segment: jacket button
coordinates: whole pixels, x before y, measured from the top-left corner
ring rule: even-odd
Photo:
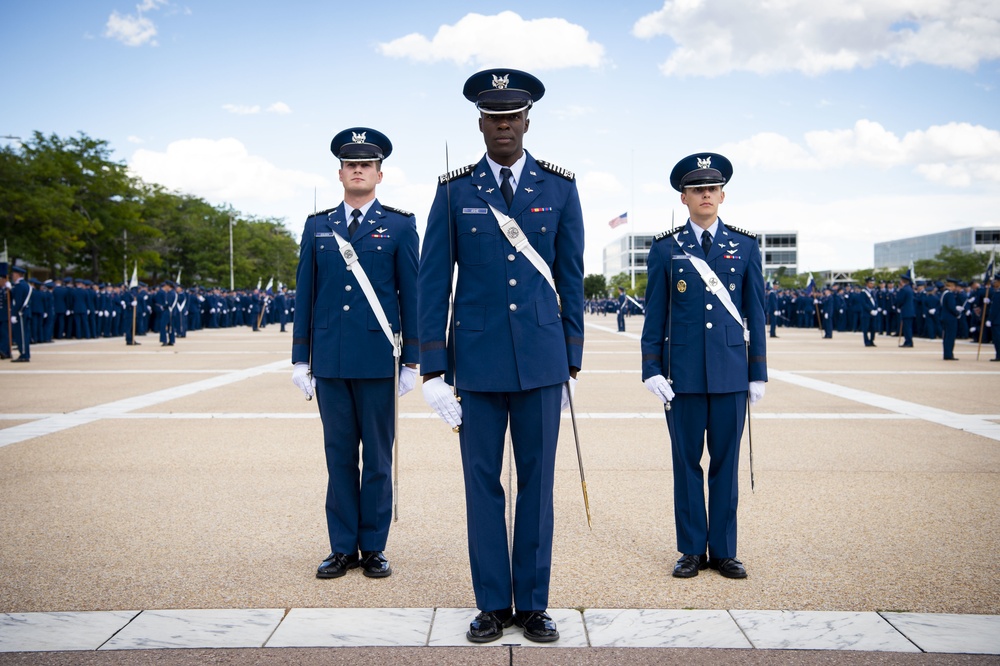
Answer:
[[[345,285],[345,291],[349,292],[352,290],[352,286],[348,284],[349,285]]]
[[[515,259],[515,255],[513,254],[508,254],[507,259],[509,260],[507,261],[513,262]]]
[[[320,245],[319,248],[321,250],[325,249],[325,246],[324,245]]]
[[[513,312],[517,310],[517,305],[514,303],[513,303],[509,305],[509,309]]]
[[[344,305],[343,308],[344,311],[349,311],[350,309],[350,305]]]
[[[707,310],[711,310],[713,309],[713,305],[710,303],[705,305]]]
[[[713,326],[712,322],[708,322],[706,325],[707,330],[708,329],[711,329]]]
[[[543,234],[545,234],[547,230],[545,226],[541,227],[540,232]]]
[[[510,279],[509,281],[509,285],[513,287],[517,285],[517,280],[515,279]]]
[[[477,229],[476,227],[472,227],[471,229],[471,233],[477,233]]]

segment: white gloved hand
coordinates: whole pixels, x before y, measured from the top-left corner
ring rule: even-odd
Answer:
[[[308,400],[312,398],[315,391],[316,381],[311,376],[308,363],[303,362],[299,362],[294,364],[292,379],[294,385],[300,389]]]
[[[935,308],[931,308],[930,310],[929,308],[929,314],[933,315],[936,313],[936,309]]]
[[[829,319],[829,315],[828,313],[824,313],[823,317],[825,318],[823,319]]]
[[[416,369],[404,365],[400,368],[398,386],[398,396],[402,397],[414,388],[418,374]]]
[[[753,405],[760,401],[764,397],[765,391],[765,382],[761,381],[751,381],[749,384],[749,396],[750,404]]]
[[[67,310],[65,314],[67,315],[65,316],[71,316],[72,312],[73,311]]]
[[[438,376],[422,382],[422,390],[424,399],[446,423],[454,428],[462,424],[462,408],[449,386],[442,377]]]
[[[878,313],[878,311],[876,310],[871,310],[870,313],[871,316],[876,316]]]
[[[780,311],[774,311],[774,315],[776,316],[780,316]]]
[[[570,405],[570,398],[575,396],[575,387],[578,380],[572,377],[568,380],[569,388],[569,394],[567,394],[567,385],[564,383],[562,388],[561,411],[565,411]]]
[[[989,304],[990,302],[990,298],[985,296],[983,300],[984,304]]]
[[[675,395],[668,381],[661,375],[656,375],[645,380],[644,384],[647,389],[661,400],[665,404],[671,401]]]
[[[13,324],[17,324],[18,320],[16,315],[12,315],[10,319],[11,323]]]
[[[963,307],[961,306],[956,306],[956,310],[958,313],[962,313],[963,311]]]
[[[985,324],[986,327],[992,327],[992,322],[988,320],[987,320]]]

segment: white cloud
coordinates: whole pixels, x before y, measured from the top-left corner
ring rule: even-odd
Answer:
[[[107,22],[104,37],[117,40],[128,46],[140,46],[147,43],[153,46],[157,45],[155,38],[157,31],[153,22],[142,16],[120,15],[117,11],[113,11]]]
[[[504,11],[492,17],[471,12],[453,25],[442,25],[431,40],[416,32],[380,45],[376,48],[383,55],[394,58],[403,58],[426,63],[448,61],[461,65],[473,64],[479,67],[505,66],[534,70],[559,69],[579,66],[598,67],[604,63],[604,46],[590,40],[586,29],[560,18],[546,18],[526,20],[512,11]]]
[[[795,70],[812,76],[830,71],[849,70],[885,62],[900,66],[920,63],[970,70],[982,62],[1000,58],[1000,3],[973,0],[846,0],[836,3],[817,3],[812,0],[784,0],[751,4],[742,0],[665,0],[662,9],[643,16],[633,26],[633,35],[643,40],[663,36],[673,39],[673,49],[660,69],[666,75],[718,76],[733,71],[766,73]]]
[[[588,196],[594,197],[605,195],[615,195],[623,193],[626,190],[624,186],[615,174],[607,172],[597,171],[589,171],[578,176],[578,189],[582,192],[586,192]]]
[[[222,108],[231,113],[238,115],[252,115],[260,113],[261,107],[258,105],[248,106],[250,105],[224,104]]]
[[[877,168],[910,167],[927,180],[951,186],[965,187],[975,182],[1000,183],[1000,131],[966,123],[951,123],[909,132],[900,137],[876,122],[862,119],[849,129],[813,131],[805,134],[801,143],[774,133],[761,133],[741,142],[725,145],[719,150],[732,160],[753,166],[777,170],[811,170],[858,166]]]
[[[281,115],[286,115],[292,113],[292,109],[286,104],[282,102],[276,102],[267,107],[266,112]]]
[[[136,144],[140,144],[145,143],[143,139],[139,137],[134,135],[131,135],[127,137],[127,141],[130,143]]]
[[[130,169],[145,181],[160,184],[169,189],[199,196],[214,203],[229,202],[241,202],[249,208],[256,203],[269,203],[298,197],[312,199],[312,188],[323,188],[329,186],[329,180],[321,175],[279,168],[261,157],[251,155],[240,141],[230,138],[216,140],[195,138],[175,141],[163,153],[139,148],[134,154],[129,164]]]

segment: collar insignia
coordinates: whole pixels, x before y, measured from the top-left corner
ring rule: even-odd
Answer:
[[[387,229],[381,227],[377,229],[376,228],[376,232],[380,234],[384,234],[387,230]]]
[[[532,193],[533,191],[533,189],[531,188],[525,188],[525,191],[528,193]]]

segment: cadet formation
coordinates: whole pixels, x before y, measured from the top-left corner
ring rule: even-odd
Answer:
[[[420,248],[414,214],[385,204],[375,195],[393,146],[387,136],[371,127],[349,127],[333,137],[330,147],[344,191],[340,204],[308,217],[303,228],[294,293],[282,286],[234,290],[181,286],[175,279],[156,284],[99,284],[68,276],[39,282],[21,265],[0,264],[1,358],[30,363],[31,346],[64,339],[123,338],[128,346],[154,341],[167,347],[200,328],[292,326],[292,382],[320,411],[328,476],[325,506],[329,551],[316,568],[316,578],[336,580],[355,568],[371,579],[386,579],[393,573],[385,550],[394,509],[394,455],[399,398],[420,384],[423,398],[456,437],[463,465],[470,570],[477,611],[468,628],[469,642],[495,642],[513,625],[535,642],[558,641],[560,632],[547,610],[552,561],[554,464],[562,411],[571,407],[578,374],[583,372],[584,312],[614,314],[621,332],[629,315],[643,312],[640,363],[643,383],[662,407],[672,456],[677,561],[671,574],[685,580],[709,568],[732,580],[748,577],[747,567],[738,557],[738,467],[741,437],[749,411],[765,395],[767,341],[789,328],[814,328],[820,338],[860,331],[865,348],[890,340],[911,348],[913,336],[942,340],[943,359],[953,360],[956,341],[983,339],[994,346],[994,361],[1000,361],[1000,281],[916,281],[906,272],[893,284],[866,278],[864,284],[792,290],[764,281],[757,238],[719,216],[734,169],[727,157],[706,151],[679,159],[668,179],[690,213],[686,223],[657,235],[649,251],[646,296],[583,300],[584,221],[574,173],[530,153],[524,146],[532,108],[545,94],[543,82],[527,72],[495,68],[471,75],[461,92],[472,105],[486,149],[481,159],[440,176]],[[514,526],[508,525],[501,471],[508,433],[518,476]],[[700,462],[706,447],[710,460],[706,482]]]

